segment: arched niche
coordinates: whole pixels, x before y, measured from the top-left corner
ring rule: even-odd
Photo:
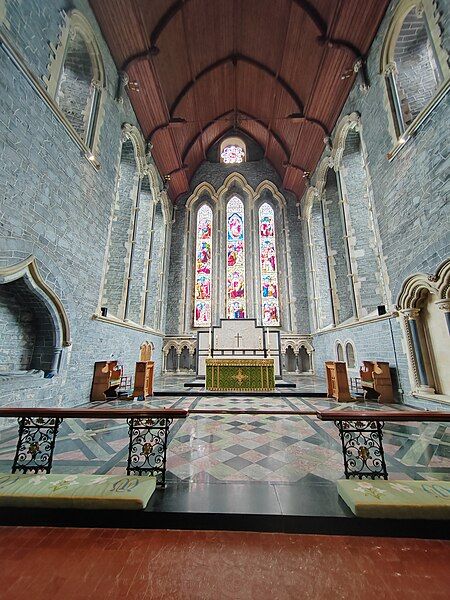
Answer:
[[[0,356],[0,382],[8,381],[31,376],[36,378],[41,377],[51,378],[57,374],[60,369],[62,354],[65,348],[71,345],[69,321],[64,306],[56,294],[42,279],[34,257],[30,256],[26,260],[7,267],[0,268],[0,318],[2,325]]]
[[[432,275],[421,273],[409,277],[404,283],[400,292],[397,305],[402,319],[403,332],[405,337],[412,392],[416,396],[433,397],[450,402],[450,371],[448,367],[450,352],[450,260],[446,260],[438,269],[436,273]]]

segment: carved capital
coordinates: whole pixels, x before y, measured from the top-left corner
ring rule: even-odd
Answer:
[[[439,310],[443,311],[444,312],[450,312],[450,299],[442,299],[435,302],[435,303]]]
[[[420,309],[418,308],[406,308],[408,309],[404,309],[400,310],[400,312],[407,320],[416,319],[418,318],[420,313]]]
[[[398,70],[395,62],[393,61],[388,63],[387,63],[384,69],[384,75],[387,76],[391,74],[396,75],[398,72]]]

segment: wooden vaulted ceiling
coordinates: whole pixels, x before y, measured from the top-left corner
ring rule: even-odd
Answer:
[[[153,144],[152,154],[162,175],[170,175],[169,193],[174,200],[188,190],[190,180],[212,144],[228,131],[241,130],[259,143],[282,179],[284,187],[301,197],[305,183],[304,173],[313,171],[323,151],[324,141],[334,126],[356,76],[352,65],[366,55],[390,0],[236,0],[89,0],[119,70],[125,71],[133,85],[129,86],[128,93],[144,134]]]

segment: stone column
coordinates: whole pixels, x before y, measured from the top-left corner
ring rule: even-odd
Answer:
[[[444,316],[446,321],[448,332],[450,335],[450,299],[442,299],[435,302],[436,306],[443,312],[444,312]]]
[[[408,337],[408,345],[412,354],[414,368],[417,382],[419,385],[420,390],[429,393],[435,393],[435,391],[429,384],[420,338],[420,326],[419,317],[420,309],[416,308],[409,309],[404,309],[400,312],[404,315],[405,319],[406,332]]]
[[[176,369],[176,373],[180,373],[180,363],[181,349],[177,348],[176,350],[177,362]]]
[[[52,353],[50,367],[49,371],[46,373],[45,377],[47,378],[51,378],[55,376],[58,372],[59,364],[62,351],[62,347],[54,347]]]

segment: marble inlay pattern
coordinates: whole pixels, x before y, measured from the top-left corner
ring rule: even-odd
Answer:
[[[310,475],[334,482],[343,476],[341,446],[335,424],[318,421],[313,414],[294,415],[292,411],[313,412],[318,409],[366,408],[380,410],[380,405],[359,403],[343,404],[324,399],[290,398],[280,396],[258,397],[186,397],[156,398],[143,402],[113,402],[108,404],[111,408],[124,405],[138,409],[144,407],[180,407],[201,410],[273,410],[286,412],[286,415],[256,414],[192,414],[185,420],[175,421],[170,433],[167,466],[167,481],[218,482],[275,482],[293,484]],[[64,473],[123,473],[126,467],[127,447],[127,425],[122,421],[66,419],[61,427],[56,446],[53,471]],[[390,479],[450,479],[450,427],[439,423],[385,423],[384,444]],[[11,427],[2,431],[0,447],[0,471],[6,472],[10,470],[17,440],[17,427]],[[391,405],[391,409],[408,410],[405,406]]]

